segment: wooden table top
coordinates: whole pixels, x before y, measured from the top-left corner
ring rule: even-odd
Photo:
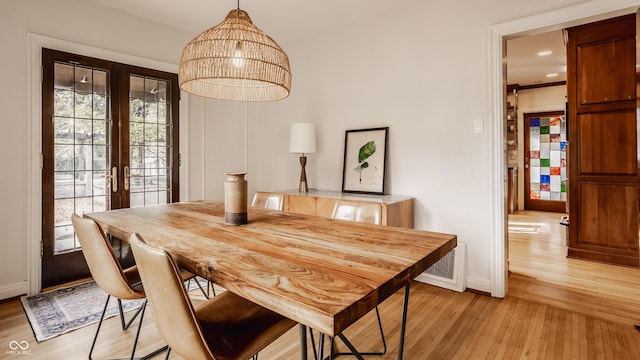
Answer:
[[[224,224],[224,203],[215,201],[197,201],[85,214],[99,223],[106,233],[127,241],[131,232],[137,232],[150,244],[163,248],[174,256],[181,267],[208,279],[245,298],[328,335],[335,336],[456,247],[457,237],[453,235],[352,222],[248,207],[249,224],[238,226]]]

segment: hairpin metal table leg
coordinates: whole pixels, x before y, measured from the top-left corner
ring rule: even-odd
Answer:
[[[299,323],[300,348],[301,354],[301,360],[307,360],[307,326]]]
[[[333,359],[334,356],[345,355],[353,355],[359,360],[364,360],[363,355],[383,355],[386,351],[386,343],[384,340],[384,333],[382,335],[384,346],[384,352],[380,353],[360,353],[350,341],[343,334],[339,334],[336,336],[340,338],[350,351],[350,353],[333,353],[333,338],[331,338],[331,355],[326,359]],[[403,356],[407,317],[408,309],[410,282],[405,283],[405,289],[403,307],[401,329],[398,353],[398,360],[402,360]],[[301,324],[299,326],[300,331],[301,351],[301,359],[306,360],[307,356],[306,326]],[[324,334],[320,334],[319,344],[317,353],[315,347],[315,341],[313,341],[313,332],[310,333],[314,350],[314,358],[318,360],[320,359],[325,360],[323,352],[324,344]],[[380,326],[379,312],[378,315],[378,321]],[[380,325],[381,331],[382,334],[382,328]]]
[[[406,325],[408,306],[409,295],[410,285],[409,281],[405,286],[405,291],[402,321],[400,339],[399,345],[398,356],[398,360],[403,360],[403,354],[405,335]]]

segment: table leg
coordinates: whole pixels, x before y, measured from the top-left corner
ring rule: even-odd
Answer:
[[[351,352],[351,354],[357,358],[359,360],[364,360],[364,359],[360,353],[357,350],[346,337],[342,334],[338,334],[338,336],[348,348]]]
[[[300,345],[301,356],[301,360],[307,360],[307,340],[306,342],[307,336],[306,338],[307,329],[306,325],[300,324],[299,325]]]
[[[403,356],[406,327],[408,308],[410,285],[409,281],[405,286],[405,292],[404,297],[402,319],[398,353],[398,360],[402,360]],[[307,360],[307,345],[306,336],[307,328],[304,324],[299,324],[300,341],[301,351],[301,360]],[[336,335],[341,339],[357,359],[363,359],[361,355],[343,334]],[[319,348],[320,353],[319,358],[322,359],[323,355],[322,351],[323,347],[323,338],[321,338]],[[333,349],[333,337],[331,340],[331,348]],[[333,350],[331,356],[333,359]],[[325,336],[321,333],[321,337]]]
[[[318,348],[318,359],[324,359],[324,341],[325,335],[321,333],[320,332],[320,336]]]
[[[401,329],[400,337],[399,341],[398,360],[402,360],[403,358],[404,342],[405,338],[408,307],[409,298],[410,282],[405,285],[405,290],[403,307]],[[385,346],[385,351],[381,353],[360,353],[343,334],[336,335],[340,338],[350,351],[350,353],[339,353],[335,355],[353,355],[359,360],[364,360],[362,355],[383,355],[386,351],[386,343]],[[383,336],[383,343],[384,341],[384,334]]]
[[[400,338],[398,356],[398,360],[403,360],[403,354],[405,335],[408,306],[409,295],[410,285],[409,281],[405,286],[405,291],[402,321]]]

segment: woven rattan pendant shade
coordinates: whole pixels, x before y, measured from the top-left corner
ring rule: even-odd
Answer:
[[[204,97],[228,100],[253,101],[268,101],[284,99],[289,95],[291,84],[291,74],[288,56],[276,42],[253,24],[247,12],[234,8],[221,23],[201,33],[188,43],[183,50],[179,67],[179,78],[180,88],[189,93]]]

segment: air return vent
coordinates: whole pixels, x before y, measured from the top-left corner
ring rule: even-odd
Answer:
[[[459,242],[456,248],[433,265],[424,272],[416,277],[415,280],[437,286],[460,292],[465,291],[466,287],[465,267],[466,247],[464,243]]]

